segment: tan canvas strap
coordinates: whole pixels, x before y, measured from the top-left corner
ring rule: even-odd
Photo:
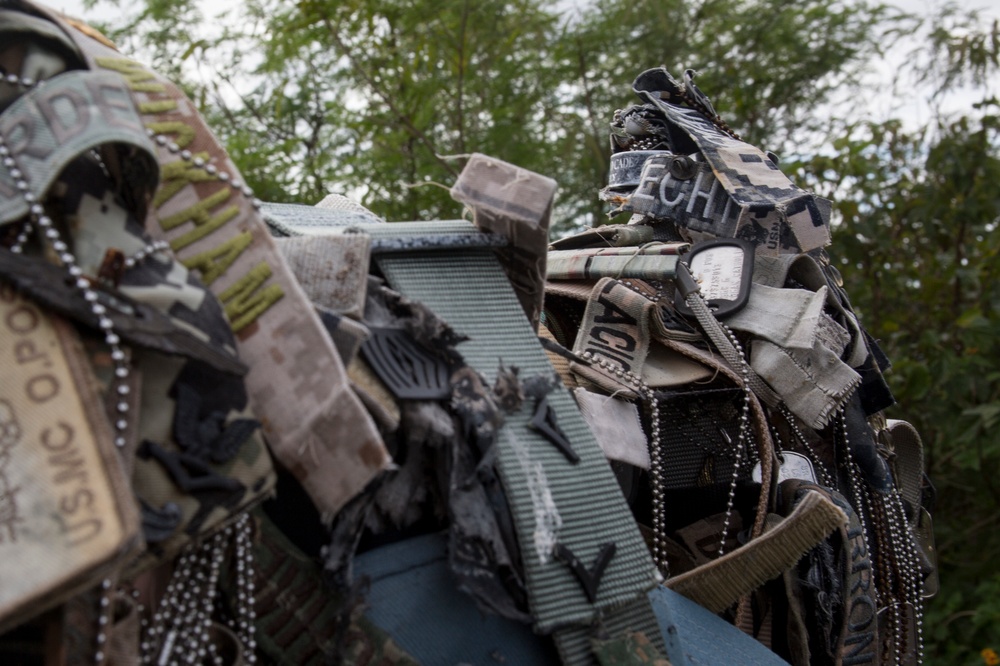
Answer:
[[[310,303],[273,242],[250,191],[240,181],[238,172],[191,102],[173,83],[81,32],[68,29],[92,68],[117,73],[137,104],[147,131],[154,136],[163,178],[146,223],[150,235],[167,240],[186,267],[199,271],[204,282],[220,299],[236,335],[240,356],[251,368],[245,380],[253,410],[263,423],[264,432],[274,454],[300,481],[322,513],[333,515],[391,461],[372,421],[350,389],[343,364]]]
[[[649,350],[650,332],[650,318],[655,307],[649,299],[611,278],[604,278],[598,282],[591,292],[572,351],[588,363],[571,362],[570,367],[576,374],[592,382],[609,393],[628,398],[638,398],[641,389],[639,376]]]
[[[794,566],[805,552],[816,546],[847,520],[845,513],[828,499],[817,493],[810,493],[798,502],[791,514],[756,539],[716,560],[668,580],[667,586],[714,612],[720,612],[730,607],[742,597]]]

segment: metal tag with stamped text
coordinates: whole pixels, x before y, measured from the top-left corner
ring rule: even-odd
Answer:
[[[797,479],[817,483],[817,478],[812,463],[807,456],[793,452],[783,451],[778,454],[780,462],[778,473],[778,483],[790,479]],[[752,471],[752,479],[758,483],[762,482],[761,462],[757,462]]]

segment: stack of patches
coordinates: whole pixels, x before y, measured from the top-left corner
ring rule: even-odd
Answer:
[[[668,586],[707,606],[794,664],[919,663],[922,657],[922,601],[937,588],[920,437],[906,422],[887,420],[882,412],[894,402],[882,374],[889,362],[858,321],[824,248],[829,242],[829,202],[797,188],[778,169],[777,158],[741,141],[721,120],[688,72],[680,83],[661,68],[643,72],[632,86],[642,103],[616,112],[612,122],[610,183],[600,194],[615,214],[632,213],[628,224],[602,226],[554,243],[549,256],[543,331],[562,351],[552,357],[615,470]],[[822,496],[844,512],[838,529],[815,548],[778,534],[811,496]],[[768,540],[777,548],[760,557]]]
[[[888,401],[876,354],[816,250],[826,241],[825,206],[788,184],[770,161],[708,121],[710,106],[690,82],[679,86],[661,71],[644,74],[636,88],[648,103],[615,119],[615,180],[603,196],[636,215],[634,224],[598,230],[548,249],[554,181],[485,156],[473,155],[452,191],[475,221],[388,223],[336,196],[314,208],[258,202],[192,105],[174,84],[123,56],[96,32],[26,0],[0,2],[0,451],[0,656],[5,664],[66,664],[705,663],[861,662],[918,656],[925,555],[919,440],[906,425],[878,420]],[[747,240],[690,247],[691,242],[736,235]]]

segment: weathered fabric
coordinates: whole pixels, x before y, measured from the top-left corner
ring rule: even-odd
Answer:
[[[157,143],[157,157],[164,175],[145,224],[153,236],[166,239],[187,267],[196,270],[225,306],[241,355],[251,367],[245,381],[251,402],[274,454],[296,475],[323,512],[333,514],[391,461],[374,425],[349,388],[344,367],[315,312],[272,241],[251,196],[244,192],[237,170],[192,105],[174,84],[81,32],[73,30],[69,33],[92,69],[118,73],[141,112],[144,125],[162,138]]]

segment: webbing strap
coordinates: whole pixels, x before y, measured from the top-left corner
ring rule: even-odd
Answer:
[[[567,663],[593,663],[589,645],[589,626],[600,617],[607,629],[620,625],[637,631],[649,624],[649,639],[663,645],[645,593],[655,585],[657,576],[651,558],[600,448],[561,382],[554,378],[554,389],[546,396],[558,424],[580,459],[576,465],[530,425],[534,409],[530,404],[508,417],[498,440],[498,465],[515,520],[537,632],[547,633],[558,629],[556,640]],[[428,306],[469,340],[458,347],[466,362],[494,382],[500,364],[519,367],[520,377],[556,376],[498,262],[487,249],[460,253],[426,252],[376,256],[376,261],[392,287]],[[608,543],[616,545],[598,588],[592,604],[568,565],[552,556],[557,543],[569,549],[588,568]]]
[[[775,527],[742,547],[696,569],[672,578],[668,583],[669,587],[714,612],[720,612],[731,606],[742,596],[751,592],[795,565],[804,553],[820,543],[832,532],[848,521],[845,513],[825,497],[817,493],[809,493],[804,496],[795,507],[792,513]]]

